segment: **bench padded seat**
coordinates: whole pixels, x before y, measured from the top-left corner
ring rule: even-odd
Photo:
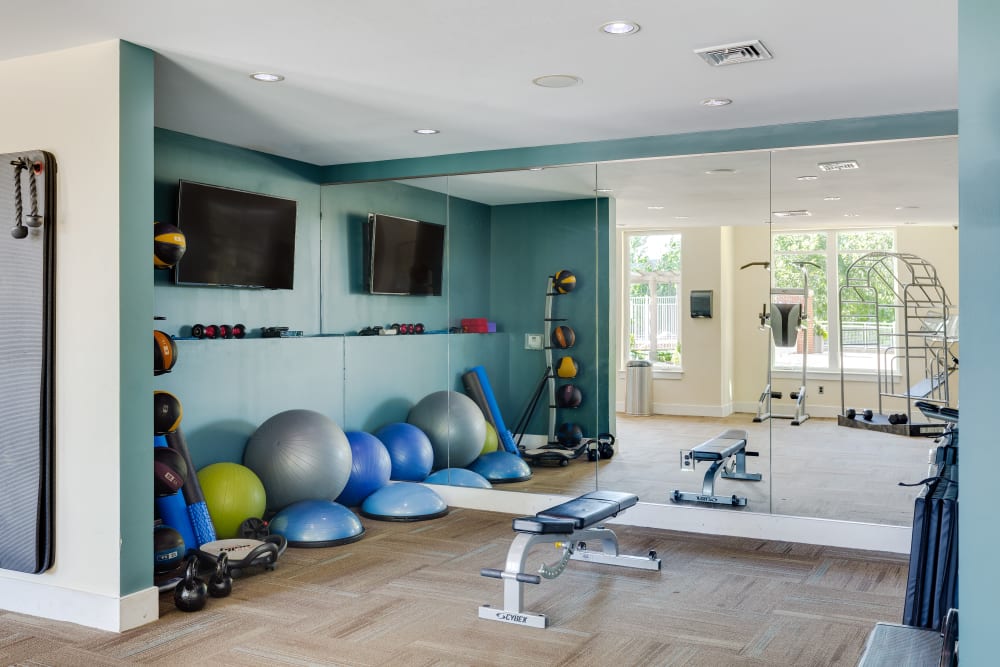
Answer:
[[[691,453],[694,461],[718,461],[723,460],[735,454],[746,447],[748,434],[745,430],[731,429],[713,439],[692,448]]]
[[[585,528],[606,518],[614,516],[638,502],[638,497],[634,494],[609,491],[596,491],[584,495],[572,500],[539,512],[536,518],[567,520],[571,520],[576,529]]]
[[[518,532],[537,534],[569,534],[573,533],[575,529],[575,525],[572,520],[564,519],[558,519],[546,517],[533,517],[530,516],[517,518],[513,520],[513,529]]]

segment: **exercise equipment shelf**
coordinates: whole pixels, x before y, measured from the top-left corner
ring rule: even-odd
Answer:
[[[479,608],[479,618],[538,628],[546,628],[549,621],[547,615],[524,611],[524,584],[540,584],[542,578],[553,579],[562,574],[571,559],[659,572],[662,563],[653,550],[646,556],[620,555],[617,537],[612,530],[596,524],[605,519],[615,516],[638,503],[638,497],[633,494],[609,491],[595,491],[542,511],[533,516],[521,517],[513,520],[513,528],[517,533],[508,552],[504,569],[483,568],[481,575],[503,580],[504,603],[502,608],[484,605]],[[525,572],[526,561],[530,551],[539,544],[554,544],[561,552],[561,558],[553,565],[543,564],[536,575]],[[600,542],[601,550],[590,550],[587,542]]]

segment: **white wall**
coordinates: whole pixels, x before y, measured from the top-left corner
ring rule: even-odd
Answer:
[[[119,42],[113,41],[57,52],[0,62],[0,73],[5,103],[0,106],[0,152],[44,149],[53,153],[58,165],[57,188],[56,349],[54,567],[38,576],[0,571],[0,605],[11,610],[119,630],[121,606],[119,568],[119,348],[118,325],[119,249],[118,239],[119,179]],[[113,324],[96,331],[98,322]]]

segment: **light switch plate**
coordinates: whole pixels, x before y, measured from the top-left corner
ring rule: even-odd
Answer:
[[[542,350],[544,346],[543,339],[544,341],[543,335],[539,333],[525,333],[525,349],[532,350]]]

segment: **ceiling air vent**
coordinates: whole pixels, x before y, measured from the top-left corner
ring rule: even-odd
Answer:
[[[859,168],[859,163],[855,160],[845,160],[843,161],[838,161],[819,163],[816,165],[821,171],[828,172],[850,170],[855,170]]]
[[[772,55],[764,45],[758,40],[696,49],[695,52],[709,64],[713,66],[730,65],[772,59]]]

